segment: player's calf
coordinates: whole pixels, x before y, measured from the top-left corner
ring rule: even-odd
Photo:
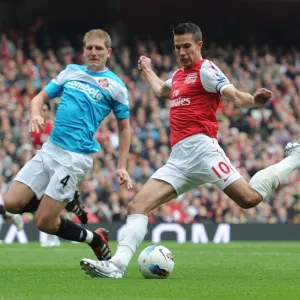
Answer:
[[[241,208],[248,209],[256,206],[263,200],[261,195],[256,191],[243,179],[239,179],[231,183],[226,189],[225,187],[224,191],[227,195],[229,197],[241,207]]]
[[[54,218],[46,213],[42,213],[38,212],[35,216],[35,220],[37,228],[41,231],[50,234],[55,234],[59,228],[60,224],[59,218]]]

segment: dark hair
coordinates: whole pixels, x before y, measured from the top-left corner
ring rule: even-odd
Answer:
[[[201,41],[202,41],[202,33],[200,28],[195,24],[191,22],[186,22],[188,23],[181,23],[176,26],[173,30],[173,34],[176,35],[192,34],[196,42]]]
[[[48,101],[47,101],[42,104],[45,105],[46,105],[49,111],[50,110],[51,110],[50,102]]]

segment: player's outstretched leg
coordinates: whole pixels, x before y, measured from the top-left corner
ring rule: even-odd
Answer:
[[[116,255],[109,261],[108,260],[102,261],[97,261],[89,259],[82,259],[80,262],[81,268],[88,274],[92,277],[122,278],[130,261],[138,246],[142,242],[147,231],[148,217],[143,214],[132,214],[127,217],[126,225],[122,232]]]
[[[150,179],[136,196],[134,200],[128,205],[128,215],[126,225],[122,231],[116,254],[109,260],[102,261],[102,262],[84,258],[80,262],[80,266],[86,273],[92,277],[121,278],[123,277],[127,267],[138,247],[143,240],[147,232],[148,217],[146,215],[152,210],[162,204],[178,196],[177,195],[173,187],[166,182],[154,179]],[[158,192],[155,193],[151,192],[154,190]]]
[[[249,183],[251,187],[259,193],[262,197],[264,199],[271,190],[277,188],[281,181],[285,180],[289,175],[292,172],[300,167],[300,143],[288,143],[285,149],[285,153],[284,154],[286,158],[278,163],[268,167],[265,169],[260,171],[254,175],[251,179]]]
[[[52,233],[52,234],[64,239],[72,241],[80,242],[88,244],[92,249],[98,260],[109,260],[111,257],[111,251],[109,247],[109,238],[108,231],[102,227],[98,229],[93,232],[86,229],[77,224],[70,220],[60,217],[60,223],[58,231]],[[38,229],[42,230],[41,228]]]
[[[73,213],[77,215],[80,220],[82,224],[86,224],[88,220],[87,214],[81,206],[79,200],[80,195],[78,191],[76,191],[74,195],[74,197],[67,205],[65,209],[68,211]],[[40,200],[38,200],[35,195],[30,201],[30,202],[26,204],[24,208],[20,211],[20,213],[31,212],[36,212],[40,204]]]
[[[111,257],[111,252],[109,247],[109,243],[108,234],[107,230],[100,228],[93,232],[86,229],[77,224],[72,221],[59,216],[61,212],[65,207],[65,203],[57,201],[54,199],[46,195],[44,195],[38,210],[35,216],[38,229],[44,232],[52,234],[64,239],[67,240],[85,243],[89,245],[92,249],[99,260],[110,259]]]

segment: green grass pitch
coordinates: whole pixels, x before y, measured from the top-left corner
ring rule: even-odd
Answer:
[[[137,269],[137,258],[140,251],[151,243],[143,243],[134,257],[124,278],[117,280],[97,278],[90,278],[80,269],[79,262],[82,257],[94,258],[91,250],[85,245],[64,242],[60,248],[41,248],[36,242],[25,245],[16,244],[8,245],[0,244],[0,300],[17,299],[85,299],[160,300],[167,299],[186,300],[190,299],[227,300],[246,299],[295,300],[300,300],[300,242],[234,242],[227,244],[178,244],[171,242],[161,242],[174,253],[175,265],[173,274],[165,280],[145,280]],[[116,243],[112,242],[112,249],[116,250]]]

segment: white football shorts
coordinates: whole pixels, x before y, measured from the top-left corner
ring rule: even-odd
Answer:
[[[93,164],[93,158],[89,155],[71,152],[60,147],[48,140],[31,160],[27,162],[17,175],[14,180],[21,182],[30,187],[40,200],[44,194],[58,201],[72,200],[75,192],[83,178],[91,171]]]
[[[182,140],[173,146],[168,162],[151,176],[151,178],[162,180],[172,185],[178,195],[179,195],[200,185],[207,183],[212,183],[217,185],[222,190],[238,179],[242,177],[233,166],[223,150],[219,145],[217,140],[209,137],[203,134],[196,134]]]

